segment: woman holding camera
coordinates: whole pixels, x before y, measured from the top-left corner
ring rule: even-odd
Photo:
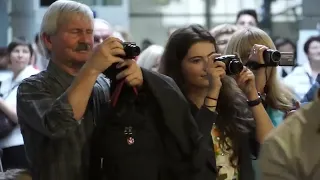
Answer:
[[[254,64],[259,66],[251,68],[255,76],[255,83],[258,91],[261,95],[263,99],[263,103],[272,121],[274,126],[278,126],[282,122],[284,118],[291,110],[295,109],[298,104],[294,103],[293,97],[289,89],[282,85],[281,84],[277,74],[277,67],[268,65],[268,60],[263,58],[263,52],[268,49],[276,50],[275,46],[271,38],[262,30],[254,27],[243,29],[238,31],[233,35],[228,44],[226,49],[225,54],[238,54],[238,55],[244,64],[248,64],[254,62]]]
[[[272,40],[263,30],[253,27],[240,30],[235,33],[230,40],[226,48],[225,54],[237,54],[240,58],[244,64],[255,64],[255,68],[253,65],[251,68],[255,76],[255,85],[263,100],[263,104],[272,122],[275,127],[279,125],[283,121],[284,117],[288,115],[293,109],[299,107],[298,103],[294,104],[293,97],[290,92],[286,87],[282,86],[278,78],[276,66],[269,66],[270,59],[264,59],[264,52],[268,49],[276,50],[275,46]],[[256,174],[257,179],[259,179],[259,168],[257,168],[256,161],[253,161],[254,167]]]
[[[200,120],[196,115],[201,111],[206,111],[215,115],[215,120],[211,132],[211,138],[208,142],[207,162],[198,175],[198,179],[208,180],[217,179],[225,179],[230,180],[237,179],[254,180],[254,173],[251,162],[251,155],[257,156],[260,143],[273,127],[271,122],[262,104],[255,86],[255,78],[252,72],[245,67],[242,72],[236,76],[237,83],[233,78],[226,76],[226,67],[224,62],[220,61],[215,61],[215,57],[219,56],[217,53],[215,40],[207,30],[200,26],[196,25],[187,27],[176,30],[171,36],[166,46],[160,65],[159,72],[169,76],[173,78],[190,103],[192,112],[200,128],[203,121],[207,121],[204,116]]]

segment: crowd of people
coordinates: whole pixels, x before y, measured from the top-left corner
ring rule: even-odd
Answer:
[[[319,111],[320,65],[320,36],[310,37],[305,43],[303,48],[309,63],[285,67],[267,64],[264,54],[267,50],[275,50],[292,53],[296,63],[297,59],[295,43],[287,38],[273,38],[259,28],[258,16],[255,10],[243,10],[238,13],[234,24],[222,24],[210,29],[194,24],[179,28],[170,33],[165,46],[154,44],[150,41],[144,41],[139,56],[130,56],[123,43],[131,41],[127,32],[120,31],[105,20],[94,17],[92,10],[86,5],[75,1],[59,0],[49,6],[43,18],[39,32],[35,37],[34,43],[29,43],[22,37],[14,39],[6,48],[0,49],[0,95],[0,139],[2,179],[65,180],[120,180],[124,179],[147,180],[291,180],[320,178],[319,155],[320,144],[317,137],[320,133]],[[244,66],[237,74],[230,70],[230,63],[215,60],[223,55],[236,55]],[[259,65],[256,69],[249,66],[250,62]]]

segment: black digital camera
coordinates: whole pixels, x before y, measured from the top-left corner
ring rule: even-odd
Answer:
[[[137,43],[131,42],[123,42],[123,47],[126,55],[123,57],[121,58],[126,59],[133,59],[140,54],[140,47],[135,44]]]
[[[125,56],[118,56],[121,57],[123,59],[133,59],[140,54],[140,47],[135,44],[137,43],[131,42],[123,42],[123,48],[125,52]],[[128,67],[124,67],[120,69],[116,68],[116,65],[118,64],[112,64],[109,68],[104,71],[103,74],[111,80],[115,80],[117,74],[126,68]]]
[[[214,61],[221,61],[225,63],[226,67],[226,74],[229,75],[236,75],[240,73],[243,69],[243,65],[240,59],[237,55],[223,55],[225,56],[216,57]]]

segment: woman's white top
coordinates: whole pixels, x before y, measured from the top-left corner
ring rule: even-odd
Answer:
[[[39,71],[31,66],[27,66],[24,70],[22,70],[18,76],[14,79],[13,80],[13,75],[5,80],[1,82],[0,92],[3,96],[4,101],[12,107],[16,108],[17,96],[17,91],[18,87],[22,80],[31,76],[32,75],[39,73]],[[20,127],[18,124],[9,135],[2,139],[0,139],[0,148],[5,148],[17,146],[25,144],[24,143],[23,138],[21,132]]]

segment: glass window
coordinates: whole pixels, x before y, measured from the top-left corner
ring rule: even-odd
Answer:
[[[101,4],[106,5],[122,5],[122,0],[105,0],[101,1],[104,2]]]

